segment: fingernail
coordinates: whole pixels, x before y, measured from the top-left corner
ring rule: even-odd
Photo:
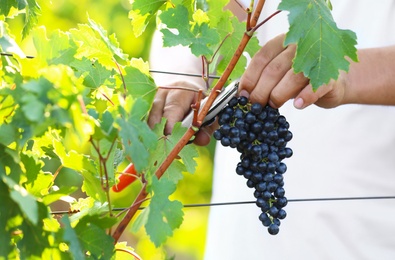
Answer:
[[[298,109],[302,109],[304,105],[304,102],[302,98],[297,98],[294,102],[294,107]]]
[[[244,97],[249,98],[250,94],[245,90],[244,89],[240,91],[239,96],[243,96]]]

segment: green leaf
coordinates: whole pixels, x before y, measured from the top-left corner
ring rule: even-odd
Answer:
[[[8,24],[2,21],[0,21],[0,49],[5,52],[15,54],[19,56],[24,58],[25,56],[24,52],[22,50],[16,42],[12,36],[10,36],[10,33],[8,28]]]
[[[327,84],[332,79],[337,79],[339,74],[339,70],[349,71],[349,62],[346,57],[350,58],[354,61],[358,61],[356,50],[356,37],[355,33],[349,30],[342,30],[338,28],[325,1],[305,0],[284,0],[279,4],[279,9],[289,11],[288,17],[290,28],[284,43],[286,45],[293,43],[297,44],[297,48],[296,55],[293,62],[293,66],[295,73],[303,72],[304,75],[310,79],[314,91],[323,84]]]
[[[207,23],[200,24],[196,23],[191,25],[187,8],[181,5],[171,8],[161,13],[160,18],[164,24],[168,27],[160,31],[163,33],[163,46],[166,47],[181,45],[190,47],[193,54],[197,56],[203,55],[208,56],[213,55],[213,48],[209,48],[219,43],[220,39],[219,35],[215,29],[209,27]],[[178,32],[174,32],[175,29]]]
[[[0,14],[6,16],[8,15],[12,7],[17,7],[17,3],[16,0],[3,0],[1,1],[0,2]]]
[[[122,59],[126,59],[127,55],[123,53],[119,47],[119,44],[114,35],[108,36],[106,31],[99,25],[94,22],[93,20],[89,19],[89,24],[79,24],[77,29],[71,29],[70,32],[72,40],[77,44],[78,48],[75,58],[79,59],[88,58],[86,59],[96,60],[108,69],[116,68],[115,57],[118,57]]]
[[[26,190],[32,195],[39,198],[43,197],[44,195],[48,194],[50,188],[53,184],[53,178],[52,174],[45,173],[41,173],[36,176],[36,177],[34,181],[26,184],[25,185]]]
[[[158,136],[162,136],[162,138],[159,138],[158,143],[156,149],[157,152],[151,155],[149,164],[151,168],[147,171],[154,173],[160,165],[166,158],[170,152],[185,133],[187,129],[182,127],[180,123],[175,124],[171,135],[167,136],[163,136],[163,133],[165,124],[165,120],[162,120],[162,122],[154,127],[154,131]],[[172,163],[165,173],[162,178],[166,178],[173,181],[176,185],[180,179],[184,178],[182,172],[187,171],[191,173],[194,173],[196,165],[194,158],[198,157],[198,153],[195,147],[190,145],[186,145],[180,152],[179,155],[183,163],[177,160]]]
[[[100,202],[91,197],[88,197],[84,198],[79,198],[78,201],[72,203],[70,209],[71,211],[75,210],[79,212],[75,214],[74,214],[70,217],[70,221],[73,223],[77,223],[80,219],[85,218],[88,216],[102,216],[108,213],[109,207],[108,209],[108,204],[107,202],[103,203]],[[103,224],[107,223],[107,217],[102,225],[101,223],[100,226],[105,225]],[[108,227],[110,226],[105,226]]]
[[[150,20],[167,1],[165,0],[156,0],[152,1],[140,0],[134,0],[131,4],[131,10],[129,13],[129,17],[131,20],[135,37],[139,37],[145,30]]]
[[[1,200],[0,207],[0,228],[2,231],[0,238],[0,258],[7,259],[9,254],[15,249],[15,245],[12,241],[12,236],[11,234],[12,230],[17,229],[20,224],[22,220],[19,209],[18,205],[10,198],[9,189],[8,185],[4,182],[2,178],[0,178],[0,196]]]
[[[102,187],[100,178],[98,175],[96,168],[95,163],[86,156],[77,152],[72,150],[67,153],[63,144],[54,136],[53,145],[54,151],[61,161],[63,166],[74,170],[80,173],[84,178],[82,189],[89,196],[98,200],[102,202],[106,201],[106,195]]]
[[[14,101],[13,96],[6,93],[5,95],[0,95],[1,104],[0,107],[0,124],[5,125],[2,123],[6,122],[7,118],[11,115],[14,110],[16,105]],[[9,141],[3,141],[5,140],[1,141],[0,142],[3,142],[7,143]],[[4,138],[0,137],[0,141],[1,140]],[[14,135],[17,135],[15,132]]]
[[[177,201],[171,201],[167,198],[176,190],[176,185],[171,181],[165,178],[161,178],[160,180],[153,178],[152,186],[151,187],[154,194],[151,200],[149,207],[149,212],[147,222],[145,226],[147,233],[150,237],[151,240],[157,247],[164,243],[167,239],[167,237],[172,236],[174,229],[178,228],[181,224],[183,220],[183,212],[182,210],[183,206],[181,202]]]
[[[108,36],[106,29],[105,31],[102,26],[98,24],[88,17],[88,20],[89,24],[93,30],[97,32],[101,39],[113,53],[115,55],[124,60],[128,59],[128,54],[123,53],[122,49],[120,49],[119,43],[115,37],[115,34]]]
[[[125,69],[126,75],[124,77],[125,82],[128,93],[130,95],[135,99],[141,97],[151,106],[157,90],[154,80],[148,75],[144,73],[136,67],[128,66]]]
[[[17,137],[17,128],[10,124],[3,124],[1,125],[0,126],[0,134],[1,132],[0,139],[0,143],[6,146],[7,146],[11,143],[14,142]]]
[[[108,69],[100,64],[97,60],[93,61],[82,57],[82,60],[75,60],[69,65],[77,70],[76,75],[84,78],[83,84],[87,87],[95,89],[103,85],[110,86],[114,86],[114,80],[110,78],[113,74],[113,71]]]
[[[227,23],[228,26],[221,26],[228,28],[228,29],[224,31],[224,32],[226,36],[227,33],[231,33],[233,30],[230,19],[233,15],[230,10],[224,10],[224,7],[228,4],[229,0],[208,0],[207,3],[208,1],[209,8],[207,13],[209,17],[210,21],[210,26],[214,28],[215,28],[221,23]],[[221,37],[225,36],[221,32]]]
[[[167,2],[166,0],[153,0],[149,1],[143,0],[134,0],[132,4],[132,9],[135,10],[139,10],[142,15],[144,15],[148,13],[151,14],[155,13],[163,4]]]
[[[10,196],[15,203],[19,205],[20,210],[24,213],[27,219],[30,220],[33,225],[37,224],[39,220],[38,205],[36,199],[31,195],[22,187],[18,185],[11,179],[6,176],[2,176],[2,181],[7,184],[10,190]]]
[[[180,151],[179,155],[188,172],[190,173],[194,173],[196,169],[197,164],[194,158],[197,158],[199,155],[197,150],[194,146],[190,145],[187,145]],[[177,123],[174,127],[170,140],[171,142],[174,137],[174,143],[176,140],[180,140],[182,136],[185,132],[185,128],[181,127],[181,124]]]
[[[237,17],[233,17],[228,19],[232,22],[233,32],[225,40],[219,51],[220,56],[216,58],[221,57],[217,70],[220,75],[225,71],[226,67],[229,63],[237,49],[243,36],[244,36],[246,25],[238,21]],[[229,79],[231,81],[235,80],[240,77],[244,73],[247,62],[247,59],[245,55],[242,55],[239,60],[234,69]],[[245,49],[251,58],[260,48],[260,46],[257,38],[253,35]],[[228,23],[222,19],[218,26],[220,31],[225,32],[228,28]],[[223,35],[223,33],[220,34]]]
[[[68,242],[70,252],[72,255],[73,259],[79,260],[81,259],[85,259],[85,257],[83,253],[82,247],[75,231],[71,226],[70,220],[69,220],[68,216],[64,215],[61,220],[64,226],[64,230],[63,239],[67,242]]]
[[[24,112],[25,117],[29,120],[33,122],[41,122],[44,118],[45,105],[37,99],[34,95],[28,94],[24,96],[23,96],[21,100],[24,104],[22,107],[22,111]]]
[[[42,200],[45,205],[49,205],[57,201],[63,197],[69,195],[78,190],[78,187],[72,187],[64,186],[55,191],[51,191],[46,195],[42,198]]]
[[[100,258],[105,259],[110,259],[114,253],[114,241],[112,237],[107,234],[105,228],[108,228],[107,224],[113,225],[113,222],[108,222],[105,218],[106,225],[102,226],[103,224],[103,218],[101,221],[98,216],[93,217],[88,215],[86,218],[80,219],[74,230],[76,232],[78,239],[85,250],[88,250],[92,256],[96,259]]]
[[[37,160],[31,156],[25,155],[26,154],[21,154],[21,160],[24,165],[24,167],[26,171],[27,182],[29,183],[33,183],[37,178],[38,174],[40,173],[43,166],[43,163],[39,161],[35,161]]]
[[[33,40],[37,53],[36,61],[40,63],[42,67],[53,64],[62,64],[69,65],[74,59],[74,55],[76,52],[77,46],[70,41],[70,36],[66,33],[56,30],[51,33],[48,39],[45,27],[38,27],[32,32]]]
[[[38,17],[40,13],[40,7],[36,1],[34,0],[24,0],[25,3],[27,3],[25,10],[26,13],[25,24],[23,28],[22,35],[24,39],[28,34],[29,34],[33,27],[37,24],[38,20]]]
[[[8,254],[14,247],[17,243],[18,253],[21,259],[26,259],[36,257],[40,257],[42,253],[49,246],[49,240],[50,232],[44,231],[43,223],[44,219],[49,218],[48,209],[45,205],[38,201],[32,196],[28,194],[26,190],[21,187],[12,180],[6,176],[1,175],[0,180],[0,195],[1,199],[0,208],[0,228],[5,231],[0,237],[1,244],[0,251],[0,256],[5,256],[6,259]],[[22,236],[18,238],[15,236],[14,231],[18,231],[22,233]]]
[[[40,13],[40,8],[38,4],[35,0],[1,0],[0,3],[0,15],[2,15],[6,16],[10,15],[10,11],[14,8],[21,12],[22,14],[22,10],[25,14],[25,21],[22,33],[23,37],[24,38],[25,38],[33,27],[37,24],[38,20],[38,16]]]
[[[142,121],[138,113],[137,116],[132,116],[128,118],[118,118],[117,122],[120,127],[119,135],[122,139],[123,144],[125,149],[125,155],[130,157],[134,164],[137,172],[141,172],[145,167],[146,169],[149,159],[150,155],[155,149],[157,140],[157,136],[151,131],[146,122]]]
[[[32,258],[32,255],[40,257],[46,248],[50,247],[50,242],[48,241],[53,239],[52,234],[44,229],[43,223],[44,219],[49,218],[48,209],[43,203],[37,202],[38,208],[38,216],[39,222],[35,225],[30,222],[31,221],[24,220],[20,228],[23,234],[23,239],[17,242],[19,248],[21,253],[21,259]]]
[[[106,230],[116,224],[117,219],[109,217],[102,217],[108,210],[107,205],[96,202],[90,198],[86,198],[84,199],[80,199],[77,203],[73,204],[71,210],[77,209],[81,211],[69,218],[63,217],[62,222],[67,225],[66,229],[67,231],[64,235],[64,239],[69,242],[69,246],[73,248],[73,255],[79,255],[79,252],[83,252],[88,251],[94,259],[110,259],[114,252],[114,240],[106,232]],[[75,225],[74,230],[70,227]]]

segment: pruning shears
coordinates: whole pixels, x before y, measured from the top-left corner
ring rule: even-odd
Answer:
[[[226,87],[222,89],[222,90],[218,95],[209,110],[202,123],[202,126],[208,125],[214,122],[215,118],[218,114],[226,105],[238,92],[238,85],[239,85],[238,81],[234,81]],[[115,192],[119,192],[121,191],[135,181],[139,176],[139,175],[136,171],[133,163],[131,163],[125,168],[124,173],[120,175],[118,183],[111,188]],[[191,111],[184,119],[181,123],[183,127],[190,127],[193,121],[194,111]],[[207,101],[208,97],[207,97],[201,101],[201,109]]]

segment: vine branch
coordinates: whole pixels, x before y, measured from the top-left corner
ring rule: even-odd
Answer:
[[[228,79],[245,49],[253,34],[246,30],[231,60],[227,66],[224,72],[217,82],[210,93],[206,102],[197,116],[197,122],[203,122],[204,119],[213,103]],[[190,140],[196,133],[200,129],[197,127],[192,125],[185,133],[155,172],[156,177],[160,179],[185,145],[187,145]],[[114,243],[116,243],[137,211],[148,194],[146,190],[146,184],[144,184],[140,192],[130,208],[113,233]],[[258,20],[265,2],[265,0],[259,0],[259,1],[249,24],[254,28]]]

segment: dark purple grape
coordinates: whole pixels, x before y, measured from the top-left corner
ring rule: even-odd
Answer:
[[[254,190],[253,194],[256,199],[256,205],[261,209],[262,213],[259,218],[263,225],[268,228],[268,232],[274,235],[278,233],[281,222],[286,216],[286,212],[283,208],[287,205],[288,202],[285,196],[284,181],[283,175],[287,169],[286,164],[282,162],[283,159],[291,157],[293,153],[291,149],[286,146],[293,136],[289,129],[289,124],[284,116],[280,114],[278,110],[267,105],[263,106],[258,103],[251,104],[246,97],[231,98],[228,104],[218,115],[218,121],[220,128],[213,133],[214,138],[220,141],[222,145],[237,149],[240,154],[240,161],[235,170],[237,174],[243,176],[247,179],[246,185]]]

